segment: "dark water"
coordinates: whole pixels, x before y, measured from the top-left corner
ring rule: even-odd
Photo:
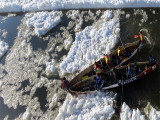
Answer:
[[[130,43],[139,39],[134,39],[134,34],[138,35],[138,33],[141,29],[147,41],[147,45],[140,54],[139,54],[135,57],[134,57],[133,61],[147,61],[150,54],[153,54],[156,58],[158,63],[159,61],[160,63],[160,53],[159,55],[160,47],[159,33],[160,23],[160,19],[159,15],[160,13],[160,9],[154,9],[156,8],[152,9],[139,9],[139,11],[143,10],[142,14],[141,13],[134,15],[136,14],[138,9],[121,9],[126,13],[121,15],[120,20],[120,34],[123,44],[128,43]],[[126,86],[124,86],[123,91],[123,95],[121,89],[121,88],[114,90],[117,94],[118,94],[116,99],[117,103],[117,106],[120,106],[122,101],[123,103],[124,102],[132,108],[138,108],[142,109],[146,106],[148,102],[150,102],[152,106],[159,110],[160,110],[160,99],[159,95],[160,91],[160,71],[159,68],[148,75],[138,81],[132,83]],[[17,36],[17,28],[21,22],[22,17],[25,16],[20,14],[15,17],[8,18],[7,20],[2,23],[0,23],[0,29],[6,29],[8,32],[6,40],[7,43],[12,47],[13,44],[16,36]],[[5,117],[7,115],[11,115],[10,119],[18,117],[19,114],[24,112],[25,111],[24,106],[20,106],[15,110],[11,108],[11,109],[4,105],[3,100],[4,99],[0,98],[0,109],[4,109],[6,111],[0,111],[0,115],[1,117],[0,119]],[[37,51],[38,49],[45,50],[47,46],[49,41],[45,40],[44,42],[43,38],[40,38],[35,36],[34,35],[30,41],[34,51]],[[47,94],[45,86],[41,88],[37,89],[36,93],[35,93],[34,97],[38,97],[40,102],[41,108],[44,111],[46,111],[45,103],[47,103],[46,98],[45,98]],[[64,15],[62,19],[64,19],[63,23],[49,32],[46,36],[48,35],[52,36],[56,36],[57,33],[61,33],[60,27],[63,26],[67,26],[69,22],[69,19],[68,21],[65,15]],[[21,83],[21,87],[18,90],[24,89],[29,83],[28,79],[25,82]],[[86,22],[82,25],[83,29],[88,25],[92,25],[93,21],[92,20],[87,22]],[[69,51],[64,51],[59,53],[59,54],[60,55],[55,58],[59,59],[65,54]],[[75,34],[72,29],[68,31],[71,33],[73,38],[74,38]],[[131,17],[125,18],[128,13]],[[145,17],[146,21],[147,22],[142,22],[142,21]],[[0,15],[0,19],[2,19],[2,15]],[[123,98],[121,102],[121,100],[121,96],[123,96]],[[12,114],[8,114],[8,111],[12,112],[10,113]],[[59,45],[58,40],[57,41],[57,45]],[[29,94],[30,92],[26,93],[24,94]],[[143,13],[146,12],[146,15],[144,14]],[[141,24],[141,26],[138,25]],[[64,13],[66,12],[65,10]],[[99,18],[98,16],[97,19]]]
[[[6,116],[6,115],[10,116],[7,118],[10,120],[12,120],[19,116],[19,114],[22,114],[20,113],[25,112],[26,108],[25,106],[18,106],[17,109],[12,108],[8,108],[8,106],[4,104],[3,98],[1,96],[0,98],[0,120],[3,120]]]
[[[125,15],[122,15],[120,25],[121,23],[121,38],[123,42],[124,43],[131,42],[135,41],[134,36],[139,34],[137,33],[141,30],[144,35],[146,40],[147,40],[147,45],[141,52],[141,53],[136,56],[132,61],[145,61],[149,60],[148,57],[149,55],[153,55],[155,56],[158,63],[160,62],[160,53],[159,55],[160,47],[159,33],[158,31],[160,28],[160,20],[159,16],[160,12],[159,9],[154,9],[155,13],[154,15],[153,13],[153,9],[143,9],[146,13],[148,17],[146,22],[142,23],[141,27],[140,25],[139,27],[139,23],[141,23],[142,15],[134,15],[135,11],[132,9],[124,9],[125,13],[127,14],[127,13],[131,15],[130,18],[125,18]],[[159,68],[157,69],[138,81],[134,82],[129,85],[123,87],[123,96],[121,93],[121,88],[117,89],[118,94],[117,99],[118,103],[118,107],[121,103],[121,94],[123,99],[122,101],[129,105],[132,108],[137,108],[142,109],[146,106],[148,102],[150,102],[152,106],[156,108],[158,110],[160,110],[160,95],[159,97],[160,89],[160,70]]]

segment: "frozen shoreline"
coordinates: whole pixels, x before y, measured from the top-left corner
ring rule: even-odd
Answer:
[[[160,7],[160,1],[154,0],[148,0],[150,1],[142,0],[117,0],[119,1],[111,0],[92,0],[88,1],[80,0],[70,0],[66,1],[62,0],[44,0],[46,1],[40,0],[22,0],[24,1],[18,0],[14,1],[10,0],[1,0],[0,13],[9,12],[18,12],[35,11],[50,10],[54,10],[71,9],[98,9],[103,8],[101,9],[108,8],[134,8],[151,7]]]

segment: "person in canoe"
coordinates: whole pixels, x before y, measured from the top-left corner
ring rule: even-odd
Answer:
[[[65,76],[62,81],[63,87],[64,89],[69,90],[70,86],[70,84],[68,80],[66,80]]]
[[[103,87],[104,81],[100,75],[99,77],[99,73],[96,78],[96,82],[97,90],[99,90]]]
[[[95,62],[95,68],[94,68],[97,76],[99,75],[97,74],[102,75],[104,72],[104,70],[99,62]]]
[[[122,58],[126,57],[126,51],[123,47],[119,48],[121,47],[118,47],[116,61],[117,61],[117,65],[123,61],[121,60],[125,60]]]
[[[109,55],[105,54],[104,55],[105,61],[105,65],[104,70],[107,71],[114,66],[111,61],[112,59]]]
[[[133,67],[129,61],[128,66],[128,78],[132,77]]]
[[[139,37],[140,39],[139,43],[137,45],[138,47],[141,43],[145,42],[144,39],[142,32],[140,30],[139,35],[135,35],[134,38],[135,38]]]
[[[157,63],[154,56],[152,55],[150,55],[149,58],[150,62],[150,66],[151,66]]]

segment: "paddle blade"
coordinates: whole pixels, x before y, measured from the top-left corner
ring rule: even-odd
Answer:
[[[139,36],[135,35],[134,38],[137,38]]]

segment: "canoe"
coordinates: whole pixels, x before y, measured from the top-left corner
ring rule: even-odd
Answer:
[[[126,58],[127,57],[123,57],[125,58],[121,57],[122,61],[121,62],[117,64],[112,66],[113,67],[117,68],[121,66],[122,65],[123,65],[129,61],[134,55],[140,51],[145,44],[145,40],[144,42],[139,44],[139,41],[136,41],[132,43],[128,43],[123,46],[118,47],[121,48],[119,49],[123,48],[128,51],[129,50],[131,54]],[[85,69],[76,76],[70,81],[71,86],[72,85],[78,82],[79,81],[81,81],[84,75],[89,73],[88,77],[89,75],[89,77],[95,74],[94,70],[93,72],[94,66],[94,64],[91,65]],[[111,59],[116,59],[118,57],[117,52],[118,49],[115,50],[110,53],[110,56],[113,58]],[[99,61],[102,63],[105,63],[105,58],[101,58]]]
[[[144,76],[148,74],[152,71],[156,69],[158,66],[158,64],[150,65],[150,62],[148,61],[144,62],[137,62],[130,64],[134,67],[136,67],[138,68],[135,73],[132,74],[131,77],[128,77],[127,75],[127,71],[128,65],[123,66],[115,69],[111,69],[111,70],[106,72],[102,77],[104,79],[104,83],[102,89],[99,91],[103,91],[111,89],[116,88],[123,85],[128,84],[134,81],[138,80]],[[78,82],[70,87],[69,91],[70,93],[75,95],[80,94],[85,94],[92,93],[97,91],[96,88],[96,81],[95,79],[96,75],[94,75],[92,76],[87,78],[79,82]],[[113,74],[114,73],[116,74]],[[114,76],[115,75],[117,76]]]

